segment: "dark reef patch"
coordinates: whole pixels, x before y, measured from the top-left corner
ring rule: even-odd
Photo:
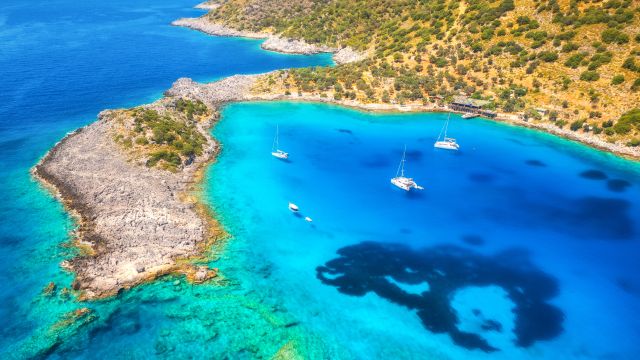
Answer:
[[[584,178],[592,180],[604,180],[608,178],[608,176],[603,172],[599,170],[591,169],[593,170],[588,170],[580,173],[579,175]]]
[[[138,333],[142,328],[140,313],[141,310],[128,306],[123,309],[118,309],[111,313],[102,325],[95,327],[90,330],[91,337],[94,338],[99,336],[130,335]]]
[[[612,179],[607,182],[607,186],[610,191],[617,192],[622,192],[626,191],[626,189],[632,185],[631,183],[625,180],[619,179]]]
[[[484,239],[480,236],[476,235],[466,235],[462,236],[462,241],[467,244],[469,245],[476,246],[481,246],[485,244],[485,243]]]
[[[495,177],[491,175],[486,173],[472,173],[468,176],[471,181],[478,183],[488,183],[493,181]]]
[[[15,248],[19,246],[25,239],[24,237],[8,235],[3,235],[5,236],[0,236],[0,247],[7,248]]]
[[[558,221],[566,222],[557,226],[564,225],[578,236],[588,238],[592,238],[606,240],[630,240],[634,237],[633,228],[633,220],[629,217],[630,202],[625,199],[593,197],[586,197],[574,201],[572,206],[573,212],[565,211],[559,212],[555,214],[550,213],[549,221],[554,218]]]
[[[622,290],[627,293],[631,295],[636,295],[640,294],[640,289],[633,284],[631,280],[624,278],[620,277],[615,280],[616,285]]]
[[[422,159],[423,153],[422,151],[416,150],[408,150],[406,153],[406,159],[412,162],[416,162]]]
[[[338,132],[352,135],[354,133],[350,130],[348,129],[344,129],[340,128],[342,129],[337,129]]]
[[[516,227],[527,227],[534,223],[543,223],[549,229],[567,234],[577,240],[628,241],[638,237],[634,229],[634,218],[631,212],[632,203],[624,198],[591,196],[575,198],[557,196],[551,199],[539,196],[529,196],[518,188],[503,187],[498,190],[504,202],[500,203],[497,201],[478,214],[501,224]]]
[[[458,318],[450,303],[451,296],[458,290],[471,286],[484,286],[495,285],[503,288],[514,303],[516,346],[527,347],[538,341],[551,339],[561,334],[564,317],[562,310],[546,302],[558,294],[558,284],[554,278],[538,269],[530,262],[528,252],[520,250],[505,251],[494,256],[486,256],[455,246],[440,246],[416,250],[404,245],[373,242],[363,242],[356,245],[345,247],[338,250],[339,257],[329,261],[325,265],[317,267],[317,278],[326,285],[334,286],[343,294],[359,296],[372,292],[389,301],[416,311],[426,329],[434,333],[447,333],[457,345],[470,349],[479,349],[486,352],[499,350],[491,345],[479,334],[461,331],[457,326]],[[396,283],[417,284],[427,281],[429,285],[429,291],[418,294],[407,293],[385,277],[391,277]],[[501,324],[489,321],[484,324],[487,331],[501,331]]]
[[[539,160],[531,159],[532,160],[528,160],[525,162],[527,165],[539,167],[546,167],[547,165],[543,162]]]
[[[371,156],[366,158],[361,161],[361,164],[368,168],[381,168],[385,167],[387,168],[392,166],[392,164],[388,157],[387,157],[383,155],[373,155]]]
[[[16,153],[22,150],[23,145],[27,142],[28,138],[24,137],[22,138],[14,139],[10,140],[0,141],[0,154],[15,153]]]

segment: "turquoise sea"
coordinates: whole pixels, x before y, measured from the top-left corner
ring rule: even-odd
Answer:
[[[64,133],[91,122],[101,109],[143,104],[156,98],[179,76],[208,81],[235,73],[257,73],[279,68],[331,64],[329,56],[286,56],[260,50],[258,41],[209,37],[193,31],[167,26],[172,19],[200,14],[189,1],[73,2],[66,0],[24,2],[8,0],[0,4],[0,197],[0,357],[65,359],[218,358],[245,359],[300,356],[312,359],[635,359],[640,357],[640,264],[640,165],[541,133],[478,119],[465,120],[453,115],[449,131],[463,146],[458,153],[434,150],[433,145],[447,114],[371,114],[327,105],[294,103],[249,103],[228,105],[212,134],[224,145],[218,161],[208,169],[201,193],[231,236],[212,251],[211,264],[224,274],[211,284],[193,286],[180,277],[169,277],[128,291],[113,299],[82,303],[62,294],[73,278],[58,267],[74,251],[65,245],[74,224],[58,202],[31,178],[28,171]],[[390,186],[405,144],[407,148],[407,172],[426,189],[408,194]],[[291,155],[286,163],[269,156],[276,125],[280,128],[280,146]],[[83,320],[64,327],[66,313],[86,306],[94,312]],[[42,289],[52,280],[58,286],[53,296],[42,296]],[[287,210],[289,200],[301,206],[301,217]]]

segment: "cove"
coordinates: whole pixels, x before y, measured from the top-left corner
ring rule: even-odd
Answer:
[[[609,356],[631,359],[639,353],[633,319],[640,309],[639,295],[632,290],[639,281],[635,256],[639,248],[640,170],[637,165],[553,136],[483,120],[464,120],[454,115],[448,131],[462,146],[457,154],[432,148],[447,114],[373,114],[322,104],[281,102],[232,104],[226,107],[213,135],[224,144],[218,160],[210,169],[204,185],[206,197],[232,236],[216,266],[229,269],[225,275],[279,305],[307,335],[323,338],[320,352],[346,358],[412,358],[416,354],[436,358],[575,358]],[[388,183],[395,174],[405,143],[407,147],[406,171],[426,188],[422,192],[406,193]],[[480,287],[496,288],[492,296],[505,297],[503,302],[454,295]],[[290,153],[288,163],[271,157],[269,149],[278,125],[280,148]],[[286,208],[289,200],[299,205],[302,217],[295,216]],[[609,187],[610,178],[629,183],[623,190]],[[426,284],[419,292],[408,292],[399,285]],[[596,170],[605,174],[607,179],[594,179],[583,174]],[[312,223],[304,222],[303,216],[314,218]],[[313,353],[320,344],[305,349]]]

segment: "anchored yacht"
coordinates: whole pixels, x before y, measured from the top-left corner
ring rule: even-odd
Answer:
[[[399,188],[409,192],[413,188],[420,190],[424,188],[418,185],[413,179],[414,178],[409,178],[404,176],[404,167],[406,159],[406,144],[405,146],[402,159],[399,166],[395,177],[391,179],[391,183]]]
[[[279,149],[279,127],[277,126],[276,132],[272,146],[272,150],[271,154],[275,157],[281,159],[288,159],[288,153],[283,151]]]
[[[434,147],[443,149],[452,150],[458,150],[460,146],[457,144],[456,139],[447,137],[448,126],[450,119],[451,112],[449,115],[441,131],[437,140],[434,144]],[[444,137],[443,135],[444,132]]]

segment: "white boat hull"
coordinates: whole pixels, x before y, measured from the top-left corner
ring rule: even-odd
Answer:
[[[288,159],[288,153],[279,150],[271,153],[272,155],[273,156],[280,159]]]
[[[391,179],[391,183],[395,186],[401,189],[406,191],[410,191],[413,188],[420,190],[424,189],[412,180],[414,179],[403,177],[396,177]]]
[[[434,147],[437,148],[449,150],[459,150],[459,146],[457,143],[453,143],[446,141],[437,141],[436,143],[435,141]]]

